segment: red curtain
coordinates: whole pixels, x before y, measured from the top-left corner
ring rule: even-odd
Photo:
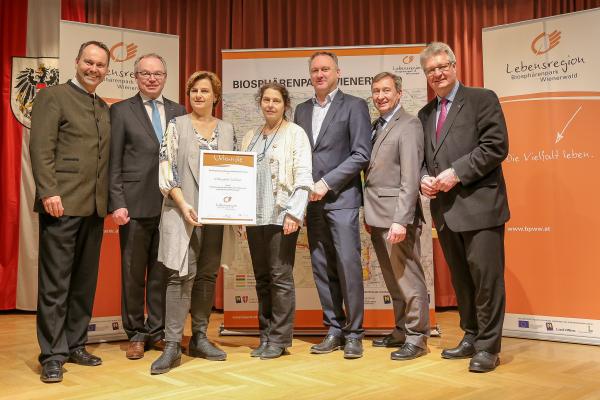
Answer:
[[[86,9],[85,0],[61,0],[61,19],[70,21],[81,22],[86,22]]]
[[[1,47],[0,52],[0,88],[1,92],[0,123],[0,212],[2,216],[0,224],[0,309],[14,309],[16,302],[16,289],[18,258],[18,239],[19,203],[21,172],[20,168],[21,158],[22,129],[20,123],[14,118],[11,108],[11,80],[12,56],[26,56],[27,1],[1,1],[0,6]]]
[[[19,237],[19,211],[21,176],[21,163],[22,129],[20,124],[13,116],[10,103],[11,95],[11,82],[12,56],[26,56],[28,1],[0,1],[0,8],[0,88],[1,92],[0,121],[0,209],[2,217],[0,221],[0,310],[14,309],[16,304],[16,292],[18,261]],[[62,18],[72,20],[84,22],[86,17],[85,6],[85,0],[62,0]]]
[[[180,93],[183,100],[185,78],[198,69],[204,69],[221,72],[221,49],[226,49],[404,44],[443,41],[452,46],[458,59],[459,77],[466,85],[483,86],[481,28],[588,9],[600,6],[600,0],[343,0],[105,0],[87,0],[87,20],[91,23],[180,35]]]

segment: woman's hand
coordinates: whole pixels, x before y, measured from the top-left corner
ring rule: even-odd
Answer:
[[[283,231],[284,235],[287,235],[293,233],[297,231],[299,227],[297,220],[292,217],[289,214],[285,216],[283,223]]]
[[[198,222],[198,217],[196,212],[193,208],[193,207],[188,204],[184,204],[181,208],[182,213],[185,220],[185,221],[194,226],[202,226],[202,224]]]

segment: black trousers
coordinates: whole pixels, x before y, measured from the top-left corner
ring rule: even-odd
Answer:
[[[87,331],[91,316],[97,281],[100,250],[103,234],[103,218],[94,215],[85,217],[66,216],[55,218],[42,212],[39,216],[38,300],[37,317],[37,336],[41,351],[39,358],[40,363],[55,360],[64,362],[72,352],[84,346],[87,340]]]
[[[123,327],[131,341],[156,342],[164,337],[165,311],[165,297],[167,273],[166,269],[157,259],[159,236],[158,228],[161,216],[156,217],[146,218],[130,219],[129,223],[119,227],[121,256],[122,287],[121,306]],[[145,307],[147,311],[147,318],[145,318]]]
[[[487,351],[493,353],[499,353],[501,349],[501,340],[505,311],[505,294],[504,271],[505,262],[504,243],[504,225],[497,227],[475,231],[459,232],[453,232],[446,225],[438,233],[440,243],[445,257],[450,268],[452,283],[456,293],[460,319],[460,327],[465,333],[464,339],[473,343],[477,351]]]
[[[260,341],[281,347],[290,347],[292,343],[293,330],[295,313],[295,291],[293,275],[293,269],[296,247],[299,231],[284,236],[282,226],[276,225],[246,227],[250,252],[256,283],[256,289],[258,300],[258,318],[260,334]]]

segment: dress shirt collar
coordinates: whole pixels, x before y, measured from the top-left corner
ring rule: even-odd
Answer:
[[[95,98],[96,96],[95,92],[90,93],[87,89],[84,88],[82,84],[78,81],[77,77],[76,76],[72,79],[70,80],[73,84],[82,90]]]
[[[151,100],[153,100],[141,92],[139,92],[140,96],[141,97],[144,104],[145,104]],[[155,99],[157,103],[162,104],[164,104],[164,100],[162,94]]]
[[[452,104],[460,85],[460,82],[457,80],[454,87],[450,92],[445,98],[447,99],[448,103]],[[436,96],[438,101],[438,106],[441,102],[442,98],[438,96]]]
[[[393,115],[395,115],[398,110],[402,107],[400,100],[393,110],[387,112],[386,114],[380,116],[385,120],[385,122],[384,126],[389,122]]]
[[[312,98],[313,106],[317,105],[321,107],[325,107],[329,105],[333,100],[339,90],[339,88],[337,87],[327,95],[325,99],[325,103],[322,105],[319,103],[316,97],[316,93]]]

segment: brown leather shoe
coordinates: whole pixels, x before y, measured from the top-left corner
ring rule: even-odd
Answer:
[[[140,359],[144,357],[144,342],[142,341],[130,341],[126,352],[126,356],[128,359],[135,360]]]

